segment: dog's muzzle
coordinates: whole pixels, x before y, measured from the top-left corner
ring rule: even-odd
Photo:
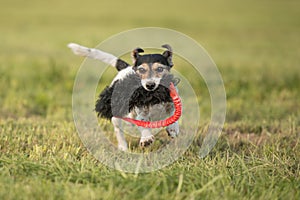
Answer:
[[[155,82],[150,82],[146,83],[146,88],[150,91],[154,90],[156,87],[156,86]]]

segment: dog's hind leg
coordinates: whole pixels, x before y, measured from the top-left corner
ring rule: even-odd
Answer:
[[[111,120],[114,127],[114,132],[115,132],[118,143],[118,148],[123,151],[127,151],[128,150],[128,146],[124,136],[124,133],[123,133],[121,125],[122,125],[122,120],[118,118],[114,117],[112,117],[112,120]]]
[[[179,124],[177,120],[176,122],[166,127],[166,130],[168,134],[171,138],[174,138],[178,136],[179,132]],[[168,114],[169,115],[173,115],[174,113],[174,106],[172,104],[168,104],[166,107],[166,111]]]
[[[168,126],[166,129],[167,132],[170,137],[173,138],[177,137],[177,136],[179,133],[179,125],[177,120],[176,122]]]

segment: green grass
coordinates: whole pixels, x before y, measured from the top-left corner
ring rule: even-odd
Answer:
[[[300,70],[299,65],[300,43],[299,1],[250,1],[224,0],[208,2],[195,0],[187,1],[102,1],[44,1],[32,0],[28,1],[2,0],[0,10],[0,104],[0,199],[222,199],[300,199],[300,193],[300,134]],[[174,29],[190,36],[205,47],[218,66],[223,78],[227,95],[227,116],[222,135],[211,153],[203,159],[198,159],[198,151],[209,122],[210,110],[209,94],[203,80],[191,79],[191,83],[199,92],[201,119],[197,135],[189,149],[173,164],[158,171],[144,174],[128,174],[108,168],[95,159],[86,149],[78,137],[72,118],[72,92],[74,79],[83,59],[75,56],[65,47],[68,42],[76,42],[89,46],[94,46],[112,35],[125,30],[145,26],[156,26]],[[184,71],[186,76],[193,76],[192,72],[184,70],[184,64],[175,63],[175,68]],[[104,81],[109,81],[112,76],[107,76]]]

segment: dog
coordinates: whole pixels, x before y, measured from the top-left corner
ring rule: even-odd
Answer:
[[[119,117],[126,117],[133,118],[144,121],[149,121],[174,114],[174,106],[171,99],[168,88],[171,82],[176,86],[180,80],[172,75],[171,70],[173,66],[172,56],[173,52],[170,45],[163,45],[162,47],[167,49],[161,54],[144,54],[144,49],[137,48],[132,51],[133,64],[131,65],[125,61],[110,54],[97,49],[85,47],[71,42],[68,47],[77,55],[99,60],[116,68],[118,73],[113,80],[110,85],[105,88],[100,94],[96,102],[95,109],[98,116],[103,118],[110,119],[114,127],[114,131],[118,142],[118,148],[123,151],[128,151],[128,145],[125,139],[122,129],[122,119]],[[141,134],[140,142],[139,143],[141,147],[146,147],[154,142],[154,137],[151,132],[151,128],[138,127]],[[179,125],[177,120],[176,122],[166,127],[167,134],[172,138],[176,137],[179,133]]]

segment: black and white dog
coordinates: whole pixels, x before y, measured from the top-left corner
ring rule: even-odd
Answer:
[[[110,54],[97,49],[89,48],[72,43],[67,46],[77,55],[83,56],[99,60],[117,68],[118,73],[110,85],[105,88],[101,93],[96,103],[95,110],[100,117],[111,119],[117,139],[119,149],[125,151],[129,149],[121,127],[122,121],[119,117],[128,117],[140,120],[147,121],[155,120],[159,118],[168,116],[173,114],[174,108],[168,89],[171,81],[176,85],[180,81],[169,72],[173,66],[172,57],[172,48],[168,45],[163,45],[167,50],[160,54],[139,54],[145,51],[140,48],[134,49],[132,53],[133,63],[132,67],[126,62]],[[150,128],[138,127],[141,133],[140,144],[144,148],[154,142],[154,138]],[[179,132],[179,128],[178,121],[166,127],[169,137],[176,137]]]

